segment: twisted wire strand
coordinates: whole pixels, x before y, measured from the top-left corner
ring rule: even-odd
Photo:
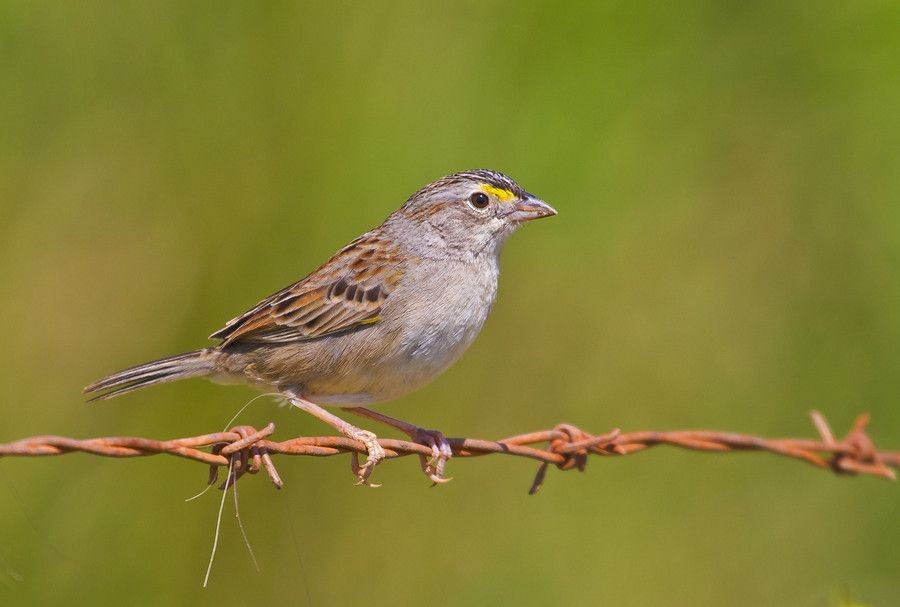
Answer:
[[[471,457],[499,454],[529,458],[542,462],[529,493],[538,492],[550,464],[562,470],[584,470],[589,456],[623,456],[661,445],[706,452],[760,451],[803,461],[819,468],[843,474],[865,474],[896,480],[895,469],[900,468],[900,451],[878,451],[866,431],[870,419],[868,414],[859,415],[846,437],[836,440],[823,414],[813,410],[810,415],[819,435],[818,439],[790,438],[770,438],[738,433],[705,430],[645,431],[623,433],[616,429],[601,435],[592,435],[570,424],[560,424],[552,429],[517,435],[497,441],[467,438],[447,438],[455,457]],[[232,472],[220,488],[230,485],[246,473],[255,474],[263,469],[276,488],[284,486],[270,456],[283,455],[326,457],[345,453],[365,455],[365,446],[357,441],[339,436],[298,437],[279,442],[267,439],[275,432],[274,423],[258,430],[249,426],[236,426],[229,431],[163,441],[137,437],[107,437],[80,439],[49,435],[31,437],[0,445],[0,456],[48,456],[79,452],[121,458],[168,454],[204,463],[210,466],[209,484],[216,482],[219,468],[231,466]],[[379,440],[389,460],[416,454],[423,463],[433,454],[430,447],[411,441],[383,438]]]

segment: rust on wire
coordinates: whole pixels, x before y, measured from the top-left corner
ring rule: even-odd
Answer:
[[[584,470],[589,456],[623,456],[661,445],[708,452],[761,451],[804,461],[819,468],[845,474],[864,474],[896,479],[895,469],[900,468],[900,451],[879,451],[865,431],[870,419],[867,414],[859,415],[849,433],[837,441],[822,413],[813,410],[811,417],[819,435],[818,439],[779,438],[773,439],[744,434],[703,430],[621,432],[617,429],[600,435],[592,435],[570,424],[560,424],[552,429],[523,434],[496,441],[465,438],[448,438],[454,457],[469,457],[500,454],[529,458],[542,462],[529,492],[534,493],[540,489],[549,464],[563,470]],[[134,437],[106,437],[81,440],[57,436],[35,436],[0,445],[0,456],[47,456],[78,452],[111,457],[134,457],[161,454],[169,454],[207,464],[210,468],[209,484],[216,483],[219,467],[231,468],[231,474],[220,487],[228,487],[247,473],[255,474],[263,470],[277,489],[284,486],[272,461],[272,454],[323,457],[346,453],[365,454],[365,446],[351,439],[337,436],[299,437],[279,442],[269,440],[276,427],[271,423],[259,430],[249,426],[238,426],[229,431],[165,441]],[[432,456],[432,448],[418,443],[394,439],[379,439],[388,459],[412,455],[426,458]]]

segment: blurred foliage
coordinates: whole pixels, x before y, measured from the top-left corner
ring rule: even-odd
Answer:
[[[438,381],[383,410],[457,436],[497,437],[569,421],[590,430],[704,427],[783,435],[812,434],[805,411],[820,407],[841,430],[863,409],[874,414],[873,436],[883,447],[900,447],[900,204],[900,7],[894,3],[618,2],[306,3],[26,2],[0,2],[0,316],[5,320],[0,380],[3,441],[33,434],[182,436],[216,430],[253,394],[249,389],[186,381],[87,407],[80,387],[118,368],[206,343],[203,337],[264,296],[304,275],[340,246],[377,223],[423,183],[455,170],[481,166],[503,170],[559,208],[560,216],[522,229],[506,246],[500,298],[485,331],[464,359]],[[233,519],[227,515],[210,589],[201,590],[219,495],[183,504],[206,479],[199,465],[166,459],[115,461],[85,456],[0,463],[0,603],[21,605],[188,604],[488,604],[543,605],[566,601],[628,605],[828,605],[840,590],[869,606],[896,604],[900,591],[898,486],[872,479],[838,479],[801,465],[759,455],[721,457],[661,449],[632,458],[592,462],[586,475],[553,473],[539,497],[525,497],[534,464],[501,458],[450,463],[451,484],[431,491],[411,459],[378,468],[379,491],[355,488],[345,459],[283,461],[284,492],[254,478],[240,485],[242,515],[263,571],[253,571]],[[240,419],[245,423],[276,422],[280,437],[327,430],[313,420],[260,399]]]

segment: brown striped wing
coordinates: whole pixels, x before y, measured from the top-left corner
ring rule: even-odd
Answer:
[[[396,251],[387,241],[368,234],[358,239],[340,251],[321,267],[304,279],[269,297],[244,314],[228,322],[224,328],[213,334],[211,338],[224,340],[223,345],[238,342],[279,343],[317,338],[347,330],[377,323],[382,305],[401,277]]]

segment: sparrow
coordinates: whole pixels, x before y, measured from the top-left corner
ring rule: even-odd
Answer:
[[[95,400],[116,397],[150,385],[197,377],[225,383],[243,383],[280,394],[290,403],[324,421],[348,437],[362,443],[368,455],[364,464],[356,467],[358,484],[367,484],[373,468],[386,456],[374,433],[350,424],[324,407],[338,407],[396,428],[432,449],[432,458],[422,465],[433,482],[444,482],[443,469],[452,452],[443,434],[378,413],[367,406],[396,399],[432,381],[459,359],[481,330],[497,296],[500,251],[508,236],[525,222],[554,215],[557,211],[501,173],[480,168],[448,175],[418,190],[379,226],[356,238],[308,276],[268,297],[209,336],[219,344],[128,368],[91,384],[83,390]]]

